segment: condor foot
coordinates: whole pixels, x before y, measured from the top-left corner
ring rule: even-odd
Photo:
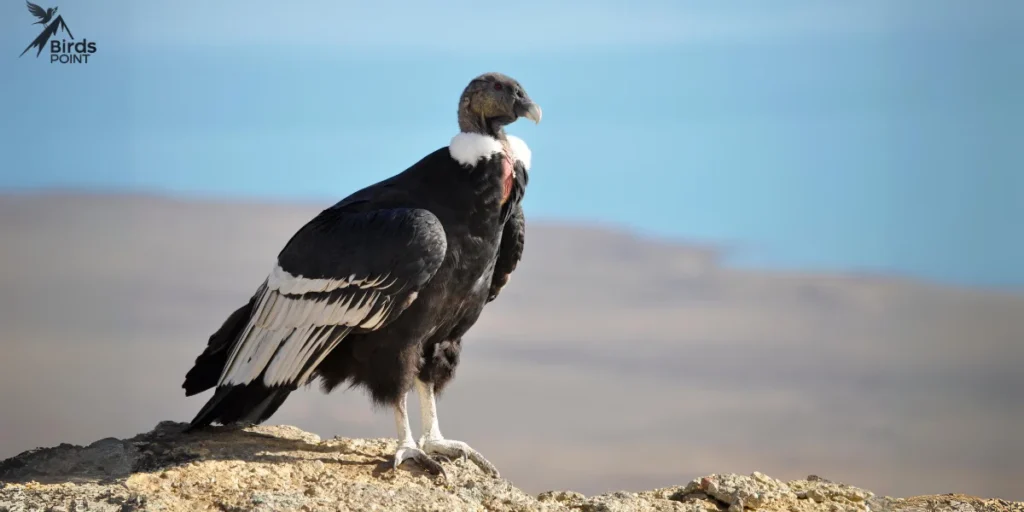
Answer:
[[[412,460],[433,475],[440,475],[447,479],[447,476],[441,464],[429,456],[422,450],[414,446],[400,446],[396,452],[394,458],[394,468],[396,471],[402,463],[408,460]]]
[[[464,442],[444,439],[425,439],[421,441],[421,446],[424,452],[443,456],[452,459],[460,457],[471,460],[485,471],[491,474],[496,478],[501,477],[497,468],[477,451]]]

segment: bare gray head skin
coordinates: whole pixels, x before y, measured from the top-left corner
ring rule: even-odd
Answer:
[[[525,90],[515,79],[500,73],[493,72],[480,75],[471,81],[464,90],[460,99],[458,115],[460,131],[470,133],[478,133],[490,135],[502,141],[506,140],[503,128],[522,117],[532,120],[536,123],[540,122],[542,114],[541,108],[530,99]]]

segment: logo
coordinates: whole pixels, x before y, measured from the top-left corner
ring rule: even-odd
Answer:
[[[45,47],[49,45],[50,53],[50,63],[71,64],[87,64],[90,56],[96,52],[96,43],[84,39],[76,42],[62,15],[57,14],[58,6],[44,9],[38,5],[26,0],[28,11],[38,20],[31,24],[44,26],[42,31],[18,57],[22,56],[33,47],[37,49],[37,59]],[[65,33],[72,40],[54,39],[59,30]]]

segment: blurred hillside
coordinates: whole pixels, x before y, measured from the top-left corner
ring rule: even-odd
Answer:
[[[1024,421],[1024,296],[877,276],[738,270],[722,265],[714,248],[637,237],[609,229],[529,221],[526,255],[507,288],[468,336],[460,373],[439,404],[445,435],[471,443],[502,469],[502,474],[528,493],[562,487],[589,493],[667,486],[712,472],[765,472],[782,479],[804,478],[809,470],[893,496],[955,492],[1023,500],[1024,447],[1019,434]],[[211,332],[260,285],[287,237],[326,204],[300,205],[183,201],[148,196],[47,194],[0,196],[0,339],[4,348],[0,372],[0,459],[36,446],[134,435],[165,419],[188,421],[207,396],[186,399],[178,386]],[[324,396],[314,389],[294,394],[271,422],[295,425],[322,436],[383,437],[394,435],[391,415],[371,409],[359,391]]]

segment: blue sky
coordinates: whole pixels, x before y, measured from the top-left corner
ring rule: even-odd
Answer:
[[[1024,287],[1024,3],[1019,1],[681,2],[630,1],[410,2],[129,1],[63,0],[56,4],[76,38],[97,42],[98,50],[87,65],[50,65],[46,55],[17,57],[38,31],[22,0],[3,0],[0,4],[0,189],[17,190],[68,187],[267,199],[331,201],[400,170],[454,136],[456,97],[471,76],[496,69],[518,78],[545,111],[543,124],[518,123],[509,130],[530,143],[535,163],[526,203],[530,217],[611,223],[653,234],[722,243],[738,265],[895,273],[961,284]]]

